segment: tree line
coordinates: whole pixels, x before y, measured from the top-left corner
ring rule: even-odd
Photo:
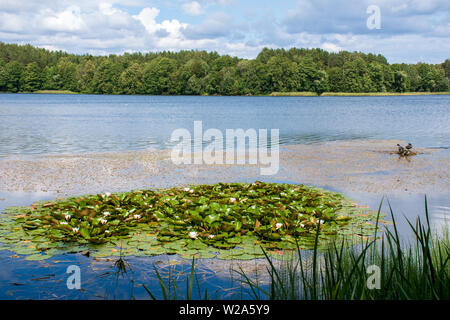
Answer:
[[[147,53],[126,53],[122,55],[99,56],[70,54],[62,51],[52,51],[27,45],[7,44],[0,42],[0,92],[33,92],[39,90],[69,90],[75,92],[101,94],[206,95],[260,95],[275,92],[315,92],[320,94],[326,91],[333,92],[441,92],[449,90],[450,59],[440,64],[419,63],[415,64],[389,64],[384,56],[380,55],[344,51],[332,53],[319,49],[292,48],[287,50],[264,48],[255,59],[243,59],[206,51],[191,51]]]

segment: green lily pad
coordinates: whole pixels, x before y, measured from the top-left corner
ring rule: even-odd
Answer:
[[[374,221],[377,217],[377,213],[357,206],[350,200],[337,193],[302,185],[255,182],[251,183],[223,183],[157,190],[144,190],[104,195],[88,195],[35,203],[29,207],[8,207],[0,217],[0,250],[10,250],[21,255],[28,255],[34,259],[43,259],[47,256],[89,250],[91,256],[100,257],[123,255],[149,256],[163,254],[179,254],[184,257],[195,256],[206,258],[217,257],[223,259],[242,259],[259,258],[263,256],[261,246],[268,250],[275,259],[286,255],[277,253],[296,251],[298,241],[301,248],[313,248],[317,227],[320,223],[319,248],[324,248],[331,242],[345,238],[356,242],[375,233]]]

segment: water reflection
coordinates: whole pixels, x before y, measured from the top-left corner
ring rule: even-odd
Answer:
[[[110,267],[109,266],[110,270],[103,273],[97,276],[98,279],[107,283],[105,291],[104,299],[113,299],[115,300],[119,298],[131,299],[135,299],[134,294],[134,289],[135,285],[133,268],[126,258],[121,255]],[[128,297],[123,297],[124,293]]]

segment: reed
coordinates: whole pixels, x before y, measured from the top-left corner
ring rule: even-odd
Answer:
[[[389,204],[392,226],[383,228],[382,234],[357,245],[345,241],[334,243],[324,251],[318,249],[318,239],[320,232],[320,224],[318,225],[314,248],[310,250],[301,250],[297,245],[296,258],[278,265],[273,262],[271,257],[264,251],[265,258],[268,263],[267,272],[270,280],[268,285],[262,285],[241,269],[236,271],[241,278],[242,287],[248,291],[251,299],[290,300],[445,300],[450,299],[449,255],[450,245],[448,229],[446,228],[441,235],[434,233],[430,224],[427,201],[425,197],[425,210],[426,222],[418,218],[414,224],[407,219],[414,237],[407,242],[401,241],[392,207]],[[192,299],[192,288],[195,271],[195,266],[193,260],[190,274],[186,281],[187,293],[184,297],[178,287],[175,291],[179,294],[169,294],[162,278],[155,268],[156,275],[160,283],[164,299]],[[206,289],[204,295],[198,295],[199,299],[209,299]],[[154,295],[145,287],[150,296],[155,299]],[[379,217],[382,204],[377,211]],[[377,218],[376,227],[378,232],[379,226]],[[375,279],[377,272],[379,281]]]

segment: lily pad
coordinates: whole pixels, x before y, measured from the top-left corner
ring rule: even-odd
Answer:
[[[353,201],[337,193],[304,185],[265,183],[259,181],[252,183],[220,183],[212,185],[198,185],[187,188],[175,188],[155,190],[141,190],[123,193],[90,195],[34,203],[31,207],[8,207],[0,217],[0,249],[12,251],[22,255],[29,255],[31,260],[44,259],[52,254],[60,254],[88,250],[93,257],[124,255],[149,256],[163,254],[179,254],[185,257],[195,256],[209,258],[215,255],[222,259],[262,258],[262,247],[270,251],[273,257],[280,258],[278,252],[288,252],[296,250],[298,244],[305,249],[313,247],[318,225],[320,225],[319,248],[324,248],[329,243],[343,238],[358,241],[375,233],[374,221],[378,213],[356,206]]]

